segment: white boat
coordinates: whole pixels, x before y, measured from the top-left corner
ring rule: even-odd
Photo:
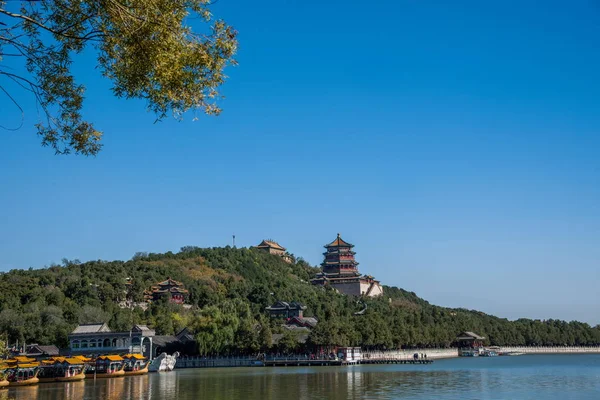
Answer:
[[[149,372],[165,372],[172,371],[175,367],[176,361],[179,356],[179,352],[175,352],[173,355],[169,355],[166,353],[162,353],[150,363],[149,368]]]

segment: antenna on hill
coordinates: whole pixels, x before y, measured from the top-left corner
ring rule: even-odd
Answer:
[[[232,236],[233,241],[233,245],[234,249],[236,247],[235,240],[236,237],[234,233]]]

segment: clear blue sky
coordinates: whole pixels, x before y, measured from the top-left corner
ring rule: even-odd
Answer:
[[[234,232],[239,246],[250,246],[271,237],[314,264],[321,262],[322,246],[340,233],[355,245],[362,272],[414,292],[435,304],[478,309],[503,317],[557,318],[600,323],[600,44],[600,6],[594,1],[507,2],[349,1],[296,1],[266,0],[254,2],[219,0],[213,11],[240,30],[239,66],[229,70],[222,116],[156,123],[140,101],[116,100],[87,57],[77,63],[78,76],[88,88],[85,113],[105,134],[103,152],[96,158],[54,156],[49,149],[41,147],[32,127],[36,120],[34,107],[21,96],[27,111],[25,126],[17,132],[0,131],[0,269],[42,267],[65,258],[94,259],[128,259],[137,251],[164,252],[186,245],[219,246],[230,244]],[[2,123],[19,122],[18,115],[5,98],[0,99]]]

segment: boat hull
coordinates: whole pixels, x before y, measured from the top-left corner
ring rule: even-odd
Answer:
[[[85,372],[82,371],[81,373],[68,377],[59,377],[54,380],[57,382],[67,382],[80,381],[85,379],[87,377],[86,376]]]
[[[86,375],[85,378],[89,379],[100,378],[111,378],[122,377],[125,375],[125,371],[121,370],[111,373],[97,373],[95,374],[91,373]]]
[[[144,368],[136,371],[124,371],[124,375],[126,376],[130,376],[143,375],[148,373],[149,371],[149,364],[147,364]]]
[[[38,384],[40,380],[36,377],[32,378],[20,381],[9,382],[9,386],[11,387],[26,386]]]

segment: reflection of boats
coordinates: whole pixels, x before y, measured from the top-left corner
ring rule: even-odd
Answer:
[[[90,368],[85,371],[86,378],[110,378],[117,377],[125,375],[124,369],[125,365],[124,360],[121,356],[117,355],[109,355],[105,356],[101,356],[96,359],[95,363],[91,364]]]
[[[155,372],[172,371],[175,367],[176,361],[179,356],[179,352],[175,352],[173,355],[169,355],[166,353],[162,353],[150,363],[149,368],[149,372]]]
[[[518,352],[505,352],[507,353],[503,353],[502,355],[507,356],[518,356],[523,355],[526,353]]]
[[[149,367],[150,363],[143,355],[139,354],[128,354],[124,356],[125,362],[124,372],[126,376],[139,375],[145,374],[149,372]]]

